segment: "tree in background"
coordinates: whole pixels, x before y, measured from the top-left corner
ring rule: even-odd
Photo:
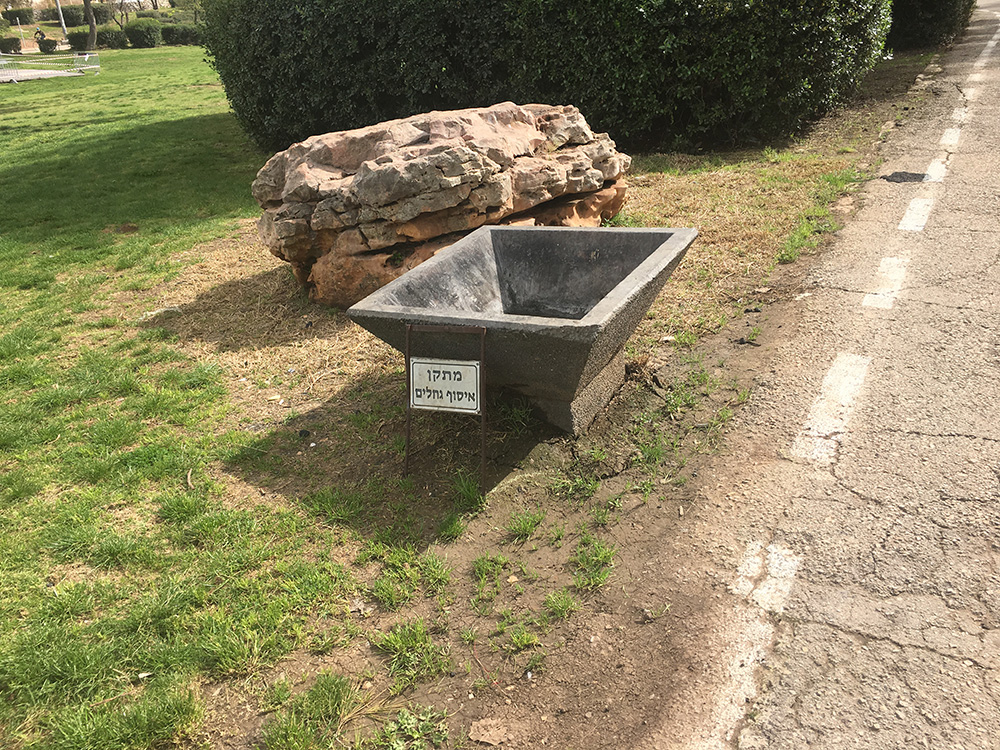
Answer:
[[[170,0],[171,7],[179,9],[192,11],[194,15],[194,23],[198,23],[202,9],[201,0]]]
[[[112,10],[112,18],[119,28],[123,29],[130,19],[130,11],[133,3],[128,0],[110,0],[109,4]]]
[[[86,46],[86,51],[91,51],[96,48],[97,30],[97,26],[91,3],[93,0],[83,0],[84,13],[86,21],[89,26],[88,36]]]

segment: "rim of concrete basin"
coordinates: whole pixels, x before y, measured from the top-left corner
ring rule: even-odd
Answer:
[[[655,280],[668,270],[662,281],[667,279],[699,233],[695,228],[624,228],[514,227],[492,226],[481,227],[397,279],[376,291],[347,310],[348,317],[363,325],[363,320],[372,317],[398,319],[402,326],[407,322],[416,323],[484,325],[487,329],[496,328],[530,330],[579,329],[579,333],[602,327],[635,297],[642,293],[650,280]],[[426,278],[445,270],[459,254],[477,252],[483,236],[498,232],[536,234],[540,233],[585,234],[594,233],[662,237],[663,241],[616,284],[580,318],[509,313],[502,310],[471,310],[445,304],[435,308],[407,304],[398,300]],[[496,276],[496,265],[489,269]]]

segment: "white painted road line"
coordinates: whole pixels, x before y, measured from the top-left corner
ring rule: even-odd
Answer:
[[[949,154],[945,153],[937,157],[927,168],[924,177],[924,182],[942,182],[947,174],[948,166]]]
[[[899,230],[908,231],[922,231],[924,228],[932,210],[934,202],[933,198],[914,198],[911,202],[905,214],[898,227]]]
[[[882,259],[879,270],[880,278],[880,286],[875,292],[867,294],[862,301],[863,306],[881,309],[891,309],[903,285],[906,275],[908,259],[891,257]]]
[[[940,141],[940,145],[946,148],[956,148],[961,136],[961,128],[949,128],[944,131]]]
[[[728,617],[727,630],[735,635],[720,658],[726,669],[726,685],[718,693],[719,699],[711,707],[712,742],[706,743],[703,738],[678,738],[668,746],[676,750],[725,750],[733,747],[735,738],[746,717],[747,708],[759,693],[758,669],[765,664],[775,636],[775,624],[769,615],[782,614],[801,562],[801,556],[775,542],[765,547],[760,541],[749,544],[730,591],[741,599]]]
[[[952,120],[960,124],[965,124],[969,117],[969,112],[968,107],[964,106],[953,109]]]
[[[815,464],[828,466],[836,462],[837,449],[846,432],[848,423],[853,413],[856,401],[864,382],[870,362],[870,358],[849,353],[840,353],[822,382],[820,394],[813,403],[804,427],[794,441],[790,452],[792,456]]]
[[[974,68],[979,69],[985,67],[995,48],[1000,40],[1000,28],[991,39],[985,46],[974,64]]]

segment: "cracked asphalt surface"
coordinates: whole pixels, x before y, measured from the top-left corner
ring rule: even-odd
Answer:
[[[760,368],[752,404],[744,410],[723,454],[698,478],[697,498],[675,539],[668,540],[642,574],[669,580],[679,594],[715,602],[702,614],[675,623],[670,642],[687,652],[687,667],[670,678],[676,687],[637,748],[1000,748],[1000,380],[1000,211],[1000,0],[981,2],[967,34],[937,61],[918,85],[926,87],[926,110],[891,141],[881,175],[863,191],[863,206],[808,273],[800,295],[767,311],[770,321],[753,356]]]

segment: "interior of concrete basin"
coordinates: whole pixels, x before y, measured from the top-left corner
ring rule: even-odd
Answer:
[[[570,319],[581,319],[639,265],[669,238],[669,234],[627,235],[620,233],[569,229],[557,232],[527,232],[514,230],[494,229],[490,233],[503,312],[510,315],[524,315]]]
[[[530,316],[580,320],[671,236],[670,232],[619,232],[590,229],[528,230],[521,228],[491,227],[469,235],[455,249],[460,251],[435,259],[435,273],[410,272],[384,292],[381,304],[443,312],[447,310],[469,314]]]

